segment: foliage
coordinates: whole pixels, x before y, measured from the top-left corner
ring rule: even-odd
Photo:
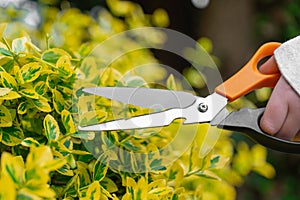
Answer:
[[[7,15],[6,22],[0,25],[1,40],[0,45],[0,113],[1,168],[0,177],[0,199],[125,199],[235,199],[235,186],[239,186],[250,172],[254,171],[268,178],[272,177],[275,172],[271,165],[266,162],[266,150],[258,145],[251,147],[242,142],[237,144],[230,138],[230,132],[221,131],[206,124],[179,127],[187,134],[191,130],[197,130],[194,141],[178,159],[168,162],[164,159],[176,154],[175,147],[184,145],[184,137],[179,144],[167,145],[172,141],[180,123],[176,122],[169,126],[160,130],[155,129],[142,132],[114,131],[85,133],[77,131],[76,125],[92,123],[111,119],[116,112],[120,116],[129,116],[148,112],[149,110],[131,106],[125,107],[102,98],[98,98],[82,93],[81,87],[98,85],[103,86],[113,86],[120,84],[127,86],[145,86],[147,81],[142,77],[135,74],[124,75],[129,70],[138,64],[150,62],[157,63],[150,50],[144,49],[126,54],[108,66],[103,61],[105,54],[98,58],[89,56],[93,48],[100,42],[120,32],[139,27],[151,25],[153,19],[156,25],[166,25],[168,21],[164,11],[158,10],[155,15],[163,15],[163,21],[159,22],[160,17],[145,15],[139,5],[127,1],[107,0],[109,10],[101,9],[95,19],[73,8],[66,8],[62,11],[49,7],[41,7],[41,12],[44,16],[40,29],[33,29],[17,21],[12,21],[5,9],[0,12]],[[151,80],[163,80],[165,72],[157,65],[151,69],[157,73],[146,77]],[[166,83],[168,89],[175,89],[180,86],[174,77],[168,76]],[[108,54],[114,51],[122,49],[119,45],[102,50]],[[131,171],[118,170],[118,166],[128,166]],[[145,171],[139,172],[141,160]],[[136,152],[145,153],[146,156],[136,156]],[[133,44],[124,39],[123,44]]]

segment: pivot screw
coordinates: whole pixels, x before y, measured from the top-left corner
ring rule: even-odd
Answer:
[[[198,110],[202,113],[206,112],[208,110],[208,106],[206,104],[202,103],[200,103],[198,107]]]

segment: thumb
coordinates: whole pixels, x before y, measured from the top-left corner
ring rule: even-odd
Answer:
[[[264,63],[259,67],[259,71],[264,74],[270,74],[279,73],[279,70],[275,59],[273,55],[272,57],[271,57]]]

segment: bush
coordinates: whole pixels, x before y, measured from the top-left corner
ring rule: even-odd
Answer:
[[[108,10],[101,7],[95,19],[74,8],[66,8],[60,11],[50,6],[40,6],[40,11],[43,16],[43,23],[37,28],[32,28],[10,16],[13,8],[1,10],[1,14],[8,16],[5,23],[0,24],[0,34],[2,41],[0,45],[0,102],[1,152],[0,199],[137,199],[235,199],[235,186],[240,186],[252,170],[270,179],[274,174],[274,168],[266,162],[266,149],[258,145],[250,147],[244,142],[235,143],[230,137],[230,132],[217,130],[207,124],[188,126],[183,126],[184,132],[188,134],[191,129],[197,129],[195,140],[180,157],[170,162],[165,159],[175,156],[174,146],[183,144],[168,145],[173,139],[180,123],[176,122],[160,130],[154,129],[143,132],[110,131],[93,133],[78,132],[76,126],[80,123],[92,123],[111,119],[116,111],[121,116],[129,116],[148,112],[148,110],[133,106],[125,107],[102,98],[98,98],[82,93],[81,88],[88,86],[114,86],[121,83],[125,86],[141,86],[147,83],[144,77],[133,74],[125,75],[128,70],[144,63],[159,63],[148,48],[126,54],[108,66],[105,65],[105,54],[100,57],[91,56],[92,49],[98,44],[117,33],[127,30],[150,25],[166,25],[168,21],[165,11],[160,10],[151,16],[145,15],[139,5],[127,1],[107,0]],[[158,65],[153,65],[152,72],[145,75],[149,80],[166,80],[166,88],[171,89],[181,88],[174,76],[164,77],[165,71]],[[126,38],[117,45],[100,50],[108,54],[122,50],[122,45],[127,44],[135,45],[132,39],[129,44]],[[131,170],[125,171],[118,167],[125,165]],[[144,153],[148,156],[139,156],[135,153]],[[144,171],[139,170],[142,161]],[[236,104],[246,103],[240,99]],[[161,42],[156,38],[155,42]]]

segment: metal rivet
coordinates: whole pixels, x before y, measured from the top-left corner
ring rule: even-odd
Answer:
[[[203,113],[207,111],[208,110],[208,106],[206,104],[202,103],[200,103],[198,107],[198,110]]]

